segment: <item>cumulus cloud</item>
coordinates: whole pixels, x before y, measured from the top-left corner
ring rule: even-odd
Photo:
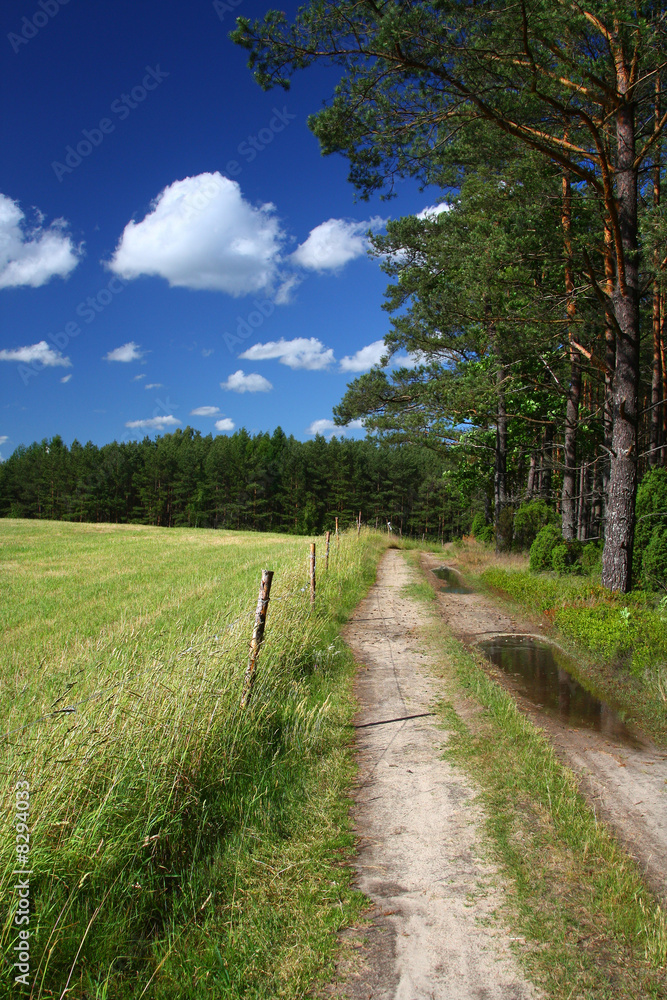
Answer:
[[[9,439],[7,435],[0,435],[0,446],[4,445]]]
[[[195,416],[210,417],[218,415],[220,413],[220,409],[216,406],[202,406],[192,410],[189,416]]]
[[[234,422],[229,418],[224,418],[216,421],[215,426],[216,430],[221,431],[233,431],[235,426]]]
[[[320,434],[326,437],[339,436],[344,436],[349,429],[363,429],[363,421],[360,419],[354,420],[344,427],[338,427],[331,419],[319,419],[312,422],[306,432],[311,435],[315,435]]]
[[[25,215],[17,203],[4,194],[0,194],[0,288],[24,286],[40,287],[56,276],[65,278],[76,268],[83,251],[81,245],[76,246],[66,231],[67,225],[63,219],[57,219],[48,226],[43,225],[44,217],[37,211],[37,222],[33,227],[27,224]]]
[[[269,380],[257,373],[250,373],[246,375],[242,370],[238,370],[229,376],[225,382],[220,383],[222,389],[239,393],[252,392],[266,392],[271,391],[273,387]]]
[[[269,203],[256,207],[244,200],[239,184],[217,173],[206,173],[176,181],[164,189],[154,201],[148,214],[139,222],[129,221],[108,267],[126,280],[148,275],[164,277],[172,287],[221,291],[236,297],[271,288],[276,278],[283,236],[273,204]]]
[[[111,362],[121,362],[125,363],[140,360],[144,355],[139,346],[135,342],[131,341],[109,352],[102,359]],[[142,378],[145,376],[139,376],[136,378]]]
[[[386,222],[379,217],[374,217],[367,221],[357,222],[352,220],[330,219],[320,224],[312,230],[307,238],[292,255],[292,260],[305,269],[317,271],[338,270],[350,261],[366,253],[368,243],[365,235],[368,230],[381,228]]]
[[[429,206],[425,208],[415,216],[422,221],[429,218],[435,218],[442,213],[447,212],[451,209],[451,205],[445,203],[441,203],[434,206]]]
[[[359,372],[366,371],[380,363],[382,357],[388,351],[382,338],[360,349],[353,355],[342,358],[340,364],[340,371],[345,372]]]
[[[61,384],[62,383],[66,383],[70,381],[73,375],[69,374],[60,379]]]
[[[0,361],[13,361],[26,364],[40,364],[44,367],[72,367],[71,360],[49,346],[46,341],[41,341],[36,344],[9,350],[5,349],[0,351]]]
[[[172,415],[161,416],[145,419],[126,422],[125,427],[132,429],[147,429],[162,430],[179,424],[182,422]]]
[[[239,356],[241,359],[254,361],[276,359],[294,369],[320,370],[326,368],[335,361],[333,350],[324,346],[319,339],[312,338],[297,338],[288,341],[282,338],[278,341],[254,345]]]

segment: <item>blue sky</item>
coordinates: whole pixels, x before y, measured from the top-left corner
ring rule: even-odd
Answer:
[[[272,431],[277,426],[303,440],[317,429],[330,434],[331,412],[351,379],[377,361],[390,318],[381,309],[386,278],[365,252],[365,232],[387,218],[420,211],[438,198],[406,181],[393,201],[356,202],[343,157],[323,158],[305,120],[331,95],[337,71],[316,67],[297,76],[290,91],[261,92],[247,69],[247,53],[228,41],[236,14],[258,17],[273,5],[265,0],[140,0],[21,0],[3,7],[1,32],[3,100],[0,194],[0,453],[5,459],[16,446],[55,435],[99,444],[159,433],[190,424],[205,433]]]

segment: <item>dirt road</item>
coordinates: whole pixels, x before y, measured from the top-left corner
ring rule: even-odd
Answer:
[[[430,618],[422,603],[401,595],[403,586],[417,578],[398,551],[389,549],[380,566],[377,581],[347,627],[345,636],[361,665],[356,690],[360,708],[356,721],[359,770],[354,817],[359,846],[356,862],[358,886],[374,903],[371,926],[348,930],[336,981],[325,992],[329,997],[371,1000],[532,1000],[541,994],[525,979],[512,952],[509,932],[492,914],[503,901],[500,875],[482,855],[482,813],[475,801],[475,790],[461,773],[441,758],[448,736],[431,713],[434,701],[447,696],[443,681],[432,676],[421,633]]]
[[[560,758],[579,776],[581,789],[598,816],[610,825],[631,855],[637,860],[656,894],[667,902],[667,753],[641,738],[635,746],[628,746],[611,734],[569,727],[541,713],[513,690],[511,682],[502,671],[489,667],[488,672],[513,693],[520,707],[549,737]],[[457,594],[439,592],[438,597],[439,610],[450,629],[468,646],[497,634],[540,634],[540,621],[532,622],[509,614],[490,598],[480,593]],[[442,558],[429,554],[422,557],[422,565],[427,571],[443,565]],[[448,559],[446,565],[456,568],[456,559]]]

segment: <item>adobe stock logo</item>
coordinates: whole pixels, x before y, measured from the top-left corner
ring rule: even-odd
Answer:
[[[61,6],[67,4],[70,0],[38,0],[38,9],[29,20],[25,15],[21,22],[21,34],[11,32],[6,36],[15,53],[19,53],[20,47],[26,44],[40,32],[59,11]]]

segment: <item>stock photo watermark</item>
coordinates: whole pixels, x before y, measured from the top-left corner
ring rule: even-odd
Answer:
[[[22,17],[20,33],[11,32],[6,36],[15,53],[19,52],[22,46],[28,44],[59,12],[61,7],[67,5],[71,0],[38,0],[37,9],[30,19],[26,16]]]
[[[16,942],[13,947],[13,960],[12,965],[16,972],[14,979],[17,984],[29,986],[30,966],[30,876],[32,872],[30,865],[30,830],[29,826],[30,794],[29,782],[20,778],[15,785],[15,803],[14,826],[16,833],[15,852],[16,866],[12,873],[16,878],[13,888],[15,895],[16,903],[13,923],[18,930]]]
[[[220,21],[224,21],[226,15],[234,12],[243,2],[243,0],[213,0],[212,6]]]
[[[230,353],[234,354],[237,346],[241,344],[255,333],[272,314],[275,309],[274,303],[267,299],[261,300],[256,299],[253,303],[255,308],[244,317],[240,316],[236,318],[237,324],[235,333],[224,332],[222,338]]]
[[[53,160],[51,166],[58,181],[62,183],[64,177],[70,174],[97,148],[104,142],[105,138],[116,130],[117,122],[126,120],[132,112],[142,104],[151,92],[157,89],[164,80],[169,77],[170,73],[162,70],[158,63],[154,68],[147,65],[145,74],[140,84],[133,87],[129,93],[123,93],[110,104],[110,113],[116,117],[117,121],[109,117],[101,118],[96,127],[83,129],[81,133],[82,137],[75,145],[70,144],[66,147],[63,161]]]
[[[114,276],[94,295],[89,296],[78,304],[75,310],[76,316],[86,324],[91,324],[107,308],[126,286],[128,282],[118,276]],[[83,328],[78,322],[71,320],[64,325],[63,329],[53,334],[48,334],[48,340],[59,353],[65,350],[72,340],[82,334]],[[51,366],[47,360],[42,360],[38,356],[28,364],[18,364],[18,373],[23,382],[27,386],[31,378],[39,374],[46,368]],[[47,342],[43,341],[44,348],[42,354],[51,350]]]

